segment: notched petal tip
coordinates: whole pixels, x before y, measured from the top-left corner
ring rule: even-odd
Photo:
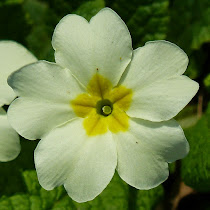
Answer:
[[[95,72],[95,70],[99,71],[104,76],[110,79],[114,86],[119,82],[120,77],[131,60],[132,52],[132,43],[129,31],[126,25],[123,21],[114,11],[109,8],[104,8],[91,18],[90,22],[80,16],[71,14],[64,17],[61,20],[55,28],[52,40],[52,44],[55,51],[55,59],[57,63],[65,68],[68,68],[77,79],[85,86],[86,86],[88,82]]]
[[[60,30],[63,30],[63,26],[64,24],[68,24],[69,21],[69,23],[72,22],[78,22],[78,25],[82,24],[80,22],[80,21],[84,23],[85,24],[89,24],[89,22],[83,17],[76,14],[68,14],[62,18],[58,23],[55,28],[52,36],[52,46],[55,51],[55,59],[56,57],[56,53],[59,47],[59,43],[58,45],[59,40],[57,38],[57,32],[58,34]]]
[[[89,22],[90,22],[99,15],[105,15],[103,16],[110,15],[115,15],[116,17],[121,19],[122,20],[121,18],[115,11],[108,7],[104,7],[106,8],[101,9],[98,13],[91,18]]]

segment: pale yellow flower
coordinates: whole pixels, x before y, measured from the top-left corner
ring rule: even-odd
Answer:
[[[198,90],[198,84],[187,77],[182,75],[186,70],[188,63],[188,57],[178,46],[166,41],[159,41],[149,42],[144,46],[133,51],[130,34],[125,24],[119,16],[109,8],[104,8],[88,22],[82,17],[75,15],[68,15],[63,18],[56,27],[53,37],[52,44],[55,51],[56,64],[42,61],[24,67],[10,76],[8,82],[19,97],[11,105],[9,111],[9,119],[13,127],[24,137],[30,139],[41,139],[35,151],[35,163],[39,181],[45,189],[50,190],[59,185],[64,185],[68,193],[75,201],[82,202],[91,200],[101,193],[111,180],[116,170],[124,181],[138,189],[149,189],[155,187],[167,179],[168,175],[168,163],[184,157],[188,153],[189,147],[184,135],[183,131],[176,121],[172,119],[192,98]]]

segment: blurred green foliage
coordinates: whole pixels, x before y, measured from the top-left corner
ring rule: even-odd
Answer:
[[[204,82],[204,84],[208,92],[210,92],[210,73],[205,77]]]
[[[170,9],[169,8],[170,14],[170,22],[169,27],[168,34],[167,38],[171,41],[177,44],[187,53],[190,58],[190,63],[187,71],[187,75],[194,79],[200,79],[199,82],[203,82],[203,80],[209,70],[209,66],[204,66],[207,59],[207,55],[209,51],[209,46],[207,54],[203,48],[203,45],[210,42],[210,0],[186,0],[184,1],[180,0],[176,0],[171,2]],[[201,76],[201,78],[198,77]]]
[[[181,48],[188,52],[194,50],[199,50],[202,44],[206,42],[210,42],[210,2],[207,0],[186,0],[184,1],[180,0],[171,1],[170,14],[171,12],[171,19],[169,27],[169,36],[173,42],[177,43]]]
[[[115,1],[111,1],[110,5],[122,18],[126,23],[131,33],[133,42],[134,48],[144,45],[145,42],[153,40],[165,39],[167,34],[167,30],[169,21],[169,9],[168,11],[169,0],[158,0],[154,1],[150,0],[147,1],[143,0],[133,0],[129,1],[121,0],[117,0]]]
[[[189,155],[185,158],[183,159],[182,164],[182,177],[185,183],[198,191],[203,192],[209,191],[210,187],[210,160],[209,156],[210,142],[210,103],[209,105],[205,115],[198,121],[196,125],[192,127],[185,130],[185,133],[190,145],[190,151]]]
[[[55,210],[61,210],[59,209],[68,210],[76,209],[89,210],[89,209],[96,210],[100,209],[107,210],[123,210],[128,208],[128,185],[121,180],[117,174],[116,174],[111,182],[108,186],[97,198],[92,201],[80,204],[74,201],[68,196],[63,187],[58,187],[51,191],[46,191],[39,185],[35,170],[25,171],[22,173],[24,186],[25,184],[26,192],[24,193],[20,193],[9,197],[4,195],[0,200],[0,210],[48,210],[46,209]],[[154,189],[146,191],[139,191],[137,198],[137,208],[140,210],[150,210],[160,199],[163,195],[163,190],[160,186]]]
[[[0,5],[1,6],[10,5],[21,4],[25,1],[23,0],[1,0]]]
[[[45,59],[49,61],[54,61],[54,53],[51,43],[51,38],[55,27],[62,17],[70,13],[81,15],[88,20],[101,9],[106,6],[115,10],[122,18],[126,23],[132,36],[133,46],[134,49],[143,45],[148,41],[160,39],[168,40],[177,44],[188,54],[190,61],[186,74],[191,78],[199,82],[203,100],[204,109],[209,100],[210,84],[210,0],[204,0],[129,0],[25,0],[0,0],[0,39],[7,39],[14,40],[21,43],[34,53],[38,59]],[[16,209],[25,210],[32,209],[36,210],[43,209],[105,209],[116,210],[132,208],[142,210],[147,210],[154,209],[157,204],[160,203],[164,196],[164,188],[160,186],[152,190],[146,191],[138,191],[132,190],[116,174],[111,182],[101,195],[92,201],[83,204],[79,204],[71,200],[67,195],[62,186],[52,191],[48,192],[41,188],[38,183],[36,175],[34,171],[33,152],[38,142],[21,139],[22,148],[22,152],[16,160],[6,163],[0,163],[0,210]],[[201,119],[197,122],[197,96],[191,104],[182,111],[176,118],[185,129],[186,136],[189,141],[191,150],[188,156],[182,161],[181,174],[182,178],[186,184],[201,192],[210,190],[210,164],[208,156],[210,147],[209,143],[210,137],[210,107],[206,112]],[[173,173],[175,169],[175,164],[170,164],[170,171]],[[135,200],[130,203],[131,199]]]
[[[150,210],[154,209],[157,205],[158,204],[163,200],[164,191],[162,186],[161,185],[151,190],[139,190],[137,194],[136,209],[141,210]]]

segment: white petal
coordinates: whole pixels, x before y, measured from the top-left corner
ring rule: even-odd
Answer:
[[[138,139],[138,142],[144,143],[146,147],[151,149],[152,150],[154,154],[161,156],[165,161],[169,162],[173,162],[179,159],[183,158],[188,154],[189,150],[189,145],[186,139],[183,131],[179,124],[174,120],[173,119],[168,121],[160,122],[152,122],[144,120],[132,118],[131,119],[130,131],[134,137]]]
[[[84,90],[80,88],[77,82],[72,76],[69,70],[63,69],[55,64],[41,61],[36,63],[26,66],[11,75],[8,80],[9,85],[14,89],[19,98],[14,101],[10,106],[8,112],[9,121],[16,131],[26,138],[33,139],[41,138],[45,134],[57,126],[75,117],[75,114],[70,104],[70,100],[74,98]]]
[[[117,169],[119,174],[122,179],[132,186],[138,189],[149,189],[153,188],[157,186],[167,179],[168,175],[168,166],[167,162],[172,162],[178,159],[183,158],[187,154],[189,150],[189,146],[186,140],[183,132],[180,126],[173,120],[165,122],[160,122],[156,123],[138,119],[130,119],[130,128],[128,132],[116,134],[115,136],[117,144],[118,160],[118,164]]]
[[[65,67],[70,69],[74,75],[78,78],[78,80],[86,86],[93,74],[94,75],[97,71],[107,78],[115,85],[116,85],[129,62],[130,62],[132,54],[132,44],[130,34],[125,24],[119,16],[112,10],[108,8],[104,8],[91,19],[89,24],[83,17],[75,15],[68,15],[63,18],[56,27],[54,32],[52,44],[55,50],[55,54],[56,62]]]
[[[18,134],[15,131],[9,124],[7,118],[6,112],[1,108],[0,109],[0,161],[3,162],[12,160],[16,158],[20,152],[21,146],[20,148],[20,143]]]
[[[198,83],[192,80],[185,76],[178,76],[165,80],[156,82],[141,89],[135,88],[134,92],[131,105],[127,113],[129,116],[148,120],[153,121],[158,121],[169,120],[180,112],[189,102],[194,96],[198,90],[199,86]]]
[[[13,73],[8,79],[8,84],[11,86],[18,96],[31,98],[35,99],[35,98],[48,101],[55,101],[64,103],[69,102],[69,98],[74,98],[83,91],[76,80],[73,77],[71,73],[68,69],[64,69],[55,63],[51,63],[46,61],[38,61],[38,62],[28,65]]]
[[[156,155],[142,143],[130,133],[127,132],[122,134],[116,135],[117,142],[118,162],[117,170],[121,178],[130,185],[138,189],[144,190],[153,188],[157,186],[166,180],[168,176],[168,164],[160,157]]]
[[[11,103],[12,100],[16,97],[12,89],[8,86],[7,82],[7,78],[11,73],[27,64],[35,62],[37,60],[26,48],[19,44],[13,41],[0,41],[0,106]]]
[[[175,76],[182,75],[185,71],[187,67],[188,63],[188,58],[185,52],[180,48],[174,44],[166,41],[154,41],[150,42],[146,42],[145,46],[139,48],[134,51],[133,57],[131,62],[122,78],[121,83],[131,88],[135,88],[138,87],[139,89],[151,84],[154,82],[164,80]]]
[[[45,189],[50,190],[57,186],[64,184],[65,187],[70,197],[78,202],[83,202],[94,199],[97,195],[101,193],[108,184],[114,174],[117,162],[116,150],[116,146],[110,133],[94,137],[88,137],[82,125],[82,119],[76,119],[68,123],[53,130],[39,142],[38,146],[35,151],[35,163],[38,175],[39,182]]]

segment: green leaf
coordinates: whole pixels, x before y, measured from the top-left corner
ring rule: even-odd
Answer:
[[[196,125],[191,128],[185,130],[185,133],[190,145],[190,151],[187,157],[183,159],[182,164],[181,173],[182,171],[182,177],[185,183],[193,188],[198,191],[204,192],[209,190],[210,188],[210,161],[209,157],[210,141],[210,103],[206,113],[206,115],[205,113],[201,119],[200,119]]]
[[[161,185],[151,190],[146,190],[138,191],[137,198],[137,204],[136,209],[141,210],[150,210],[154,209],[157,205],[163,198],[164,191],[162,186]]]
[[[188,0],[182,1],[184,0],[175,0],[171,5],[170,10],[171,20],[169,30],[169,38],[183,48],[184,50],[189,52],[190,49],[199,49],[204,42],[210,42],[210,0]]]
[[[39,185],[35,170],[23,172],[23,178],[26,188],[27,193],[23,193],[14,195],[10,197],[3,196],[0,200],[0,210],[8,209],[17,210],[48,210],[46,209],[59,210],[78,209],[87,210],[91,209],[95,210],[100,209],[115,210],[121,210],[128,209],[129,203],[128,198],[133,196],[129,194],[129,186],[119,178],[120,177],[116,174],[106,189],[96,198],[92,201],[84,203],[78,203],[72,200],[67,194],[63,187],[58,187],[51,191],[46,191]],[[160,201],[163,196],[163,190],[162,185],[156,188],[151,190],[139,191],[135,190],[137,200],[133,202],[135,202],[138,209],[143,210],[143,209],[148,210],[153,208]]]
[[[169,20],[168,9],[168,4],[169,4],[168,0],[161,0],[157,1],[151,1],[153,2],[146,4],[148,5],[140,5],[136,11],[131,17],[127,23],[128,27],[129,28],[133,38],[133,42],[135,46],[140,46],[144,45],[145,42],[153,40],[162,40],[166,38],[167,29]]]
[[[129,1],[123,0],[117,0],[109,4],[122,18],[126,23],[132,36],[133,46],[135,48],[144,45],[146,41],[165,39],[168,28],[169,18],[168,10],[169,0],[147,0],[149,1],[141,0],[133,0]]]
[[[21,175],[21,171],[25,170],[34,169],[34,167],[33,152],[38,142],[39,141],[29,141],[22,138],[21,139],[21,152],[18,157],[14,160],[7,162],[0,162],[0,196],[5,195],[9,196],[15,193],[22,193],[26,192],[25,184],[24,183]]]
[[[109,209],[114,206],[115,209],[122,209],[127,206],[127,192],[128,186],[124,182],[120,180],[116,174],[112,181],[102,194],[92,201],[86,203],[80,204],[73,201],[67,194],[63,187],[58,187],[51,191],[46,191],[39,185],[35,171],[24,171],[23,174],[24,181],[26,185],[27,190],[28,194],[22,194],[16,195],[9,197],[2,197],[0,200],[0,210],[4,209],[3,206],[8,207],[6,206],[11,206],[12,209],[28,209],[26,210],[34,209],[33,206],[36,206],[36,210],[41,209],[73,209],[71,208],[78,209],[95,209],[104,208]]]

